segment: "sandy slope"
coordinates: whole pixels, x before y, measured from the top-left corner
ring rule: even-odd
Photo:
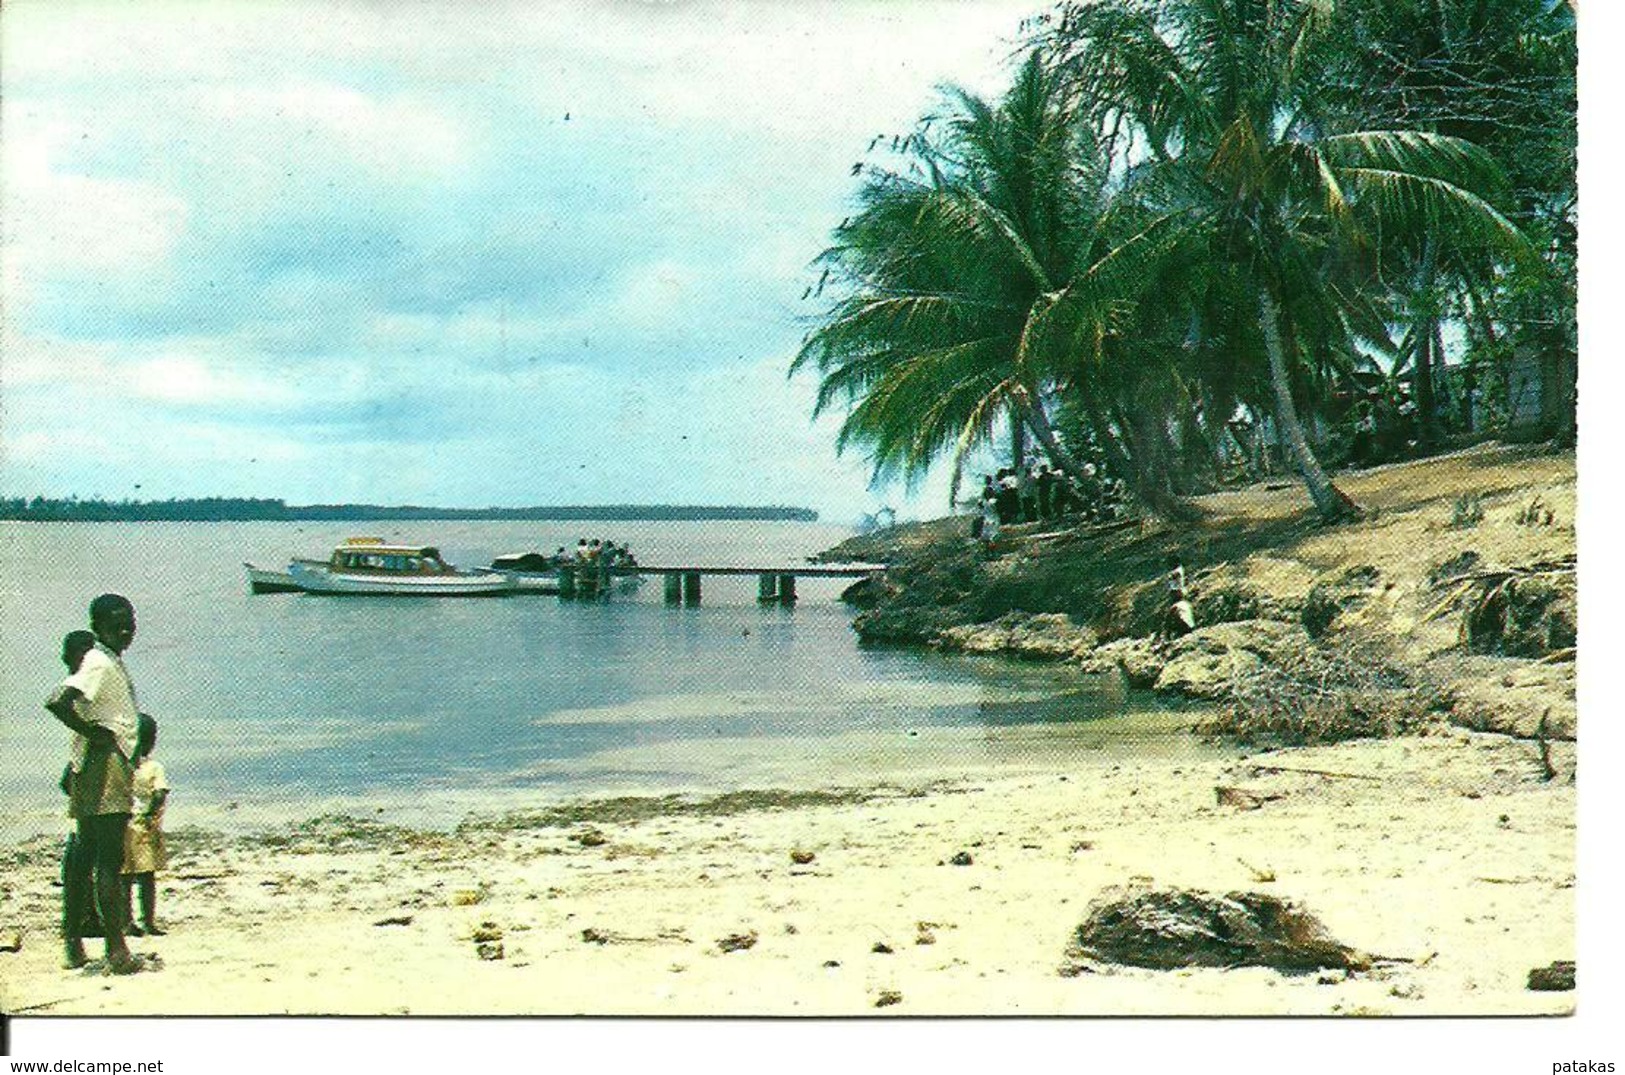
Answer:
[[[195,836],[161,885],[170,936],[133,942],[162,956],[163,969],[123,980],[60,970],[54,922],[57,897],[48,843],[24,846],[0,883],[0,934],[21,929],[22,951],[0,954],[0,1006],[9,1011],[60,1014],[236,1013],[1045,1014],[1135,1013],[1478,1014],[1569,1012],[1575,994],[1526,991],[1528,969],[1574,956],[1574,793],[1571,746],[1559,745],[1559,779],[1542,782],[1530,743],[1454,730],[1448,734],[1195,762],[1166,759],[957,785],[731,813],[705,809],[618,822],[588,803],[566,827],[493,821],[452,836],[324,822],[279,848],[262,841]],[[1248,887],[1302,900],[1345,943],[1398,960],[1367,974],[1288,976],[1267,969],[1155,971],[1116,967],[1068,979],[1057,974],[1070,933],[1101,890],[1137,879],[1223,891]],[[1219,784],[1281,795],[1250,811],[1215,804]],[[481,960],[474,934],[486,923],[501,933],[502,959]],[[1258,771],[1256,765],[1325,770],[1375,779]],[[719,939],[755,933],[753,946],[723,952]],[[791,850],[812,851],[812,862],[793,864]]]

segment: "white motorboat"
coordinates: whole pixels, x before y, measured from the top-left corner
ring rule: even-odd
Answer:
[[[554,562],[554,558],[533,552],[500,555],[493,560],[490,569],[506,575],[513,580],[516,590],[526,593],[559,594],[561,587],[558,565]]]
[[[516,580],[504,573],[486,570],[462,571],[445,562],[436,547],[388,544],[382,538],[350,538],[335,549],[327,562],[297,559],[290,563],[287,574],[295,586],[308,593],[335,595],[454,596],[495,596],[517,592]]]
[[[510,576],[521,592],[581,596],[631,592],[638,588],[643,580],[635,572],[636,562],[629,558],[616,564],[605,574],[595,562],[588,567],[572,557],[528,552],[499,555],[493,560],[490,569]]]

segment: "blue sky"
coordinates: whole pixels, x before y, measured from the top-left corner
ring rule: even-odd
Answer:
[[[1021,20],[1045,5],[1001,2],[514,3],[140,5],[10,0],[3,11],[4,361],[0,365],[0,487],[10,494],[130,496],[271,495],[291,500],[486,505],[639,501],[801,504],[840,522],[885,503],[924,515],[942,510],[946,476],[934,475],[911,501],[903,488],[869,489],[864,459],[834,455],[835,417],[811,422],[812,377],[785,378],[789,360],[818,303],[799,301],[830,228],[851,210],[852,168],[876,134],[909,130],[946,80],[996,94]]]

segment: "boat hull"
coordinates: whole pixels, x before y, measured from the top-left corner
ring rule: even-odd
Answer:
[[[561,587],[557,571],[538,572],[502,571],[513,581],[515,592],[538,594],[559,594]]]
[[[305,588],[287,572],[259,568],[245,561],[244,567],[251,592],[256,594],[302,592]]]
[[[334,571],[326,567],[296,561],[289,567],[289,575],[297,586],[306,593],[345,596],[404,596],[427,597],[500,596],[517,592],[515,581],[505,574],[490,572],[462,572],[451,574],[415,576],[411,575],[365,574]]]

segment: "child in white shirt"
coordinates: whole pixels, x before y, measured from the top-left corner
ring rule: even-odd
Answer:
[[[155,872],[168,865],[162,830],[162,819],[170,788],[162,765],[151,756],[156,746],[157,722],[145,714],[140,714],[132,784],[133,810],[126,832],[123,871],[125,886],[126,918],[131,936],[162,936],[166,934],[155,922],[156,900]],[[129,908],[132,889],[138,890],[142,914],[139,925]]]

